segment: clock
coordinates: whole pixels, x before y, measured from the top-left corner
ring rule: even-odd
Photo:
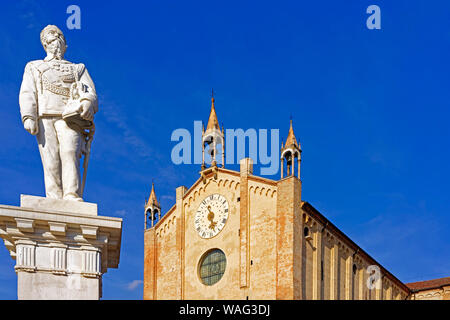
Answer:
[[[228,218],[229,208],[228,202],[225,197],[219,194],[213,194],[208,196],[202,201],[197,210],[194,219],[194,223],[195,229],[199,236],[205,239],[211,238],[218,234],[224,227],[226,223]]]

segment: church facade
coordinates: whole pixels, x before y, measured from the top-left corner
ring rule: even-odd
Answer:
[[[221,144],[223,153],[224,130],[219,127],[213,99],[207,127],[203,132],[203,155],[206,146],[210,146],[212,160],[209,167],[203,162],[199,179],[189,188],[181,186],[176,189],[176,203],[163,216],[157,200],[154,185],[145,207],[144,256],[144,299],[311,299],[400,300],[413,298],[411,289],[382,266],[302,197],[302,183],[300,178],[301,148],[295,136],[291,120],[287,141],[281,146],[281,180],[273,180],[253,175],[253,161],[249,158],[240,160],[240,171],[229,170],[223,167],[223,159],[216,159],[216,146]],[[446,288],[450,290],[450,282]]]

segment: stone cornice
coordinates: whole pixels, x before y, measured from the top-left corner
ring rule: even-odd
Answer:
[[[38,245],[44,247],[59,247],[70,246],[72,250],[79,250],[79,248],[90,248],[98,250],[102,252],[102,272],[104,273],[109,268],[117,268],[120,260],[120,253],[122,226],[122,219],[113,217],[97,216],[87,214],[75,213],[63,213],[56,211],[26,208],[4,205],[0,205],[0,236],[4,241],[6,246],[9,251],[12,258],[16,260],[16,245],[21,244]],[[22,270],[22,265],[17,267]]]

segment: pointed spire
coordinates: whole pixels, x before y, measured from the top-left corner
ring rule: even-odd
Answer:
[[[290,123],[290,127],[288,135],[286,140],[285,147],[292,146],[290,145],[295,146],[299,147],[299,146],[296,139],[293,128],[292,123],[292,118],[291,116]]]
[[[206,130],[208,131],[209,130],[218,129],[220,132],[220,128],[216,113],[214,103],[214,92],[212,89],[211,98],[211,109],[209,118]]]
[[[205,163],[205,151],[208,150],[207,152],[211,155],[211,166],[215,166],[220,159],[217,159],[216,155],[221,153],[217,149],[219,145],[221,145],[222,157],[222,167],[224,164],[224,127],[222,123],[222,131],[221,131],[214,105],[214,91],[212,91],[211,96],[211,109],[208,122],[207,124],[206,131],[202,132],[202,170],[206,168]],[[209,149],[205,149],[207,144],[208,147],[209,145]]]
[[[151,192],[149,198],[147,202],[147,206],[151,206],[151,205],[155,206],[160,207],[159,203],[157,199],[154,186],[154,182],[152,182],[152,187]]]

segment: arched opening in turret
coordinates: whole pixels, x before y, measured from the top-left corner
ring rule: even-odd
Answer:
[[[293,152],[289,151],[287,152],[286,152],[284,157],[286,161],[286,175],[289,176],[292,174],[292,153]]]
[[[154,221],[154,226],[160,219],[160,215],[158,210],[156,209],[154,209],[153,213]]]
[[[295,176],[296,174],[295,170],[297,165],[298,173],[298,177],[300,177],[299,172],[300,174],[299,166],[300,168],[300,152],[296,150],[287,149],[282,153],[281,162],[282,177]]]
[[[206,136],[203,140],[203,148],[204,156],[203,165],[207,164],[211,165],[219,163],[224,167],[224,154],[223,156],[224,151],[223,140],[224,140],[222,136],[217,134],[213,134]]]
[[[149,208],[146,212],[147,222],[146,224],[147,228],[150,228],[157,224],[160,219],[161,219],[161,216],[157,208],[153,210]]]
[[[152,221],[151,217],[152,217],[151,209],[148,209],[146,212],[146,221],[147,219],[146,224],[147,228],[153,227],[152,226]]]

